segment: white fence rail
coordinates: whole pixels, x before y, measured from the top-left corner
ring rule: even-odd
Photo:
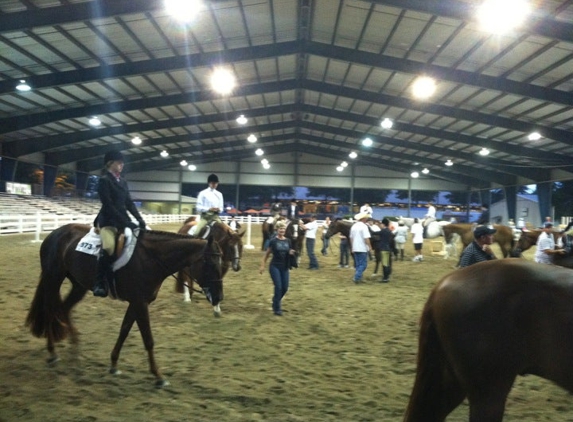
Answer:
[[[39,213],[35,215],[0,214],[0,234],[35,233],[49,232],[61,226],[69,223],[92,224],[96,215],[68,214],[70,215],[52,215],[43,213]],[[143,217],[147,224],[152,227],[155,224],[168,223],[182,223],[191,215],[165,214],[144,214]],[[251,223],[262,223],[267,217],[251,217]],[[241,224],[247,223],[248,216],[240,216],[235,219]],[[223,221],[227,221],[232,217],[221,217]]]

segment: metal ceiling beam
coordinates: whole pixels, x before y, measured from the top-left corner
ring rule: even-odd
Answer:
[[[468,22],[476,22],[476,7],[472,3],[450,0],[359,0],[364,2],[416,11],[438,16],[446,17]],[[536,35],[540,35],[549,38],[569,42],[573,42],[573,25],[567,22],[555,19],[551,16],[534,12],[529,18],[527,24],[515,31]]]

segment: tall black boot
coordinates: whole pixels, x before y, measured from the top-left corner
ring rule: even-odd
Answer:
[[[404,249],[401,249],[400,252],[401,261],[404,261]]]
[[[111,283],[113,279],[112,258],[107,252],[103,251],[102,252],[98,259],[97,264],[97,268],[96,281],[94,286],[93,291],[94,296],[103,297],[107,297],[109,289],[109,283]]]

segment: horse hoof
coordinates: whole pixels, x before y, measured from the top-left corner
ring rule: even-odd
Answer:
[[[214,311],[213,313],[214,317],[221,317],[222,313],[219,311]]]
[[[47,359],[47,364],[50,366],[55,366],[60,360],[61,359],[57,356],[54,356]]]
[[[169,381],[168,381],[164,379],[157,379],[154,384],[155,388],[160,389],[170,385]]]
[[[122,374],[121,370],[120,370],[116,368],[110,368],[109,371],[110,374],[115,375],[120,375]]]

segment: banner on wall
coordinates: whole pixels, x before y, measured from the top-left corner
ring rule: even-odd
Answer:
[[[6,182],[6,192],[11,194],[26,195],[32,195],[32,186],[29,184],[18,183],[12,182]]]

